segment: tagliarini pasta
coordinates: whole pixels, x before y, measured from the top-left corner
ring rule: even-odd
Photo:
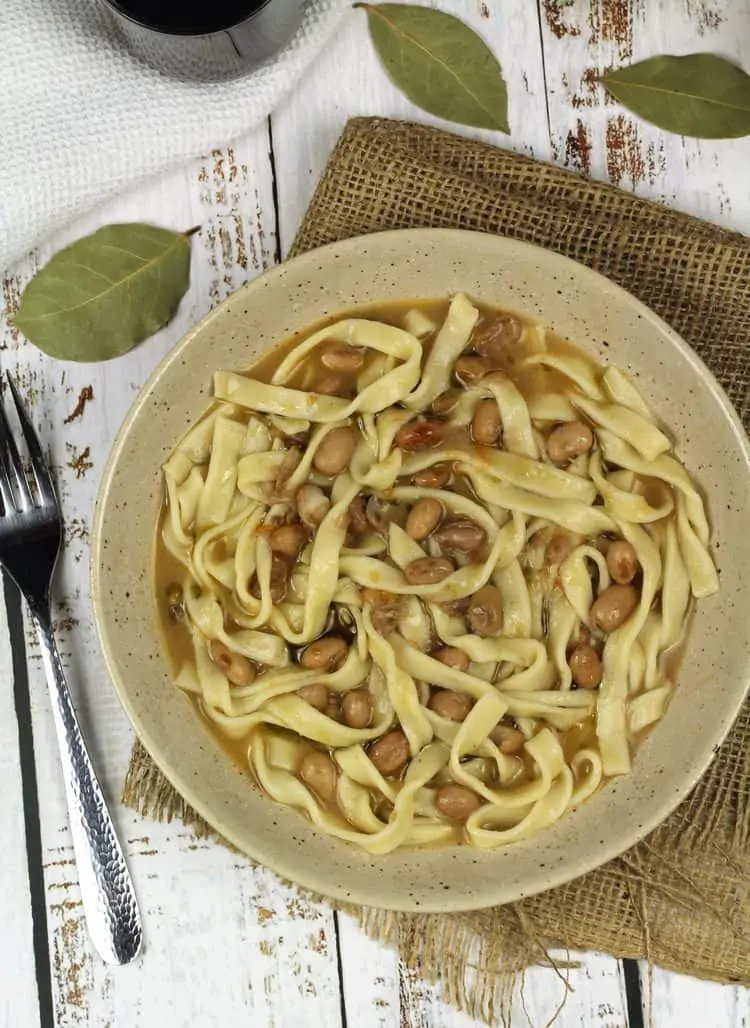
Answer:
[[[691,603],[718,589],[703,501],[634,383],[616,367],[604,367],[542,327],[456,294],[452,300],[382,306],[331,321],[264,359],[248,374],[216,371],[213,408],[184,437],[164,467],[166,500],[157,540],[156,591],[176,680],[272,799],[305,812],[318,829],[378,855],[406,846],[464,843],[485,849],[519,841],[552,824],[591,796],[607,778],[628,773],[638,736],[662,717],[673,689],[674,655],[683,640]]]

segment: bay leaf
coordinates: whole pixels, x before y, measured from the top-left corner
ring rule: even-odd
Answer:
[[[58,252],[37,274],[25,289],[14,323],[29,340],[50,356],[69,361],[100,361],[122,355],[169,322],[189,285],[190,271],[190,236],[198,229],[181,233],[145,224],[127,223],[105,226]]]
[[[667,131],[687,136],[708,139],[736,138],[750,134],[750,77],[739,67],[723,57],[706,53],[695,53],[683,56],[660,55],[604,75],[601,80],[609,92],[633,113]]]
[[[371,38],[381,63],[394,84],[415,105],[434,115],[452,122],[509,133],[507,90],[498,61],[481,37],[458,18],[434,9],[404,4],[376,4],[358,3],[353,6],[366,10]]]

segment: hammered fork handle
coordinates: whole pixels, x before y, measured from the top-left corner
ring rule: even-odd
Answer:
[[[32,620],[38,632],[43,662],[49,687],[62,767],[70,824],[87,926],[96,950],[107,963],[126,964],[138,954],[142,939],[141,921],[133,884],[115,830],[78,724],[52,628],[49,607],[31,603]]]

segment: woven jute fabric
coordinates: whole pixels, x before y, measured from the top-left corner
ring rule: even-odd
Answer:
[[[451,227],[508,235],[558,251],[605,274],[643,300],[691,344],[722,383],[748,429],[750,420],[750,239],[550,166],[429,128],[386,120],[358,119],[349,123],[330,160],[293,246],[293,255],[350,236],[396,228]],[[718,981],[750,984],[750,701],[709,769],[689,798],[655,831],[621,857],[561,888],[506,906],[458,915],[398,915],[358,908],[355,912],[365,930],[382,941],[399,945],[404,959],[428,978],[441,980],[448,1000],[494,1024],[507,1018],[516,975],[532,963],[551,963],[551,947],[603,950],[618,957],[645,958],[664,968]],[[202,833],[209,831],[163,778],[140,745],[135,746],[123,799],[150,817],[180,816]]]

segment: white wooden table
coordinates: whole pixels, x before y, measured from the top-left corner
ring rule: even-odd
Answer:
[[[71,1026],[146,1028],[202,1026],[406,1028],[457,1028],[475,1023],[442,1002],[440,991],[406,970],[396,954],[368,941],[349,918],[294,900],[269,872],[252,869],[224,848],[195,840],[183,826],[146,822],[117,804],[133,735],[101,665],[90,608],[87,541],[95,493],[111,441],[134,395],[158,361],[200,316],[238,287],[284,258],[332,145],[349,116],[366,113],[426,120],[389,85],[372,54],[361,13],[351,12],[333,45],[284,104],[255,133],[93,213],[9,272],[3,283],[0,334],[3,366],[16,370],[38,426],[53,451],[65,511],[67,545],[58,584],[58,635],[78,709],[134,875],[145,922],[145,949],[136,964],[116,970],[102,964],[90,947],[82,912],[49,705],[37,649],[12,588],[6,588],[0,636],[0,855],[0,1028]],[[495,47],[508,82],[512,136],[493,141],[606,180],[745,232],[750,231],[750,140],[712,144],[666,136],[605,104],[593,78],[597,69],[660,52],[717,51],[750,65],[750,0],[539,0],[442,0],[441,6],[466,18]],[[191,288],[171,326],[126,357],[97,367],[54,363],[24,342],[7,323],[27,280],[55,249],[99,226],[116,220],[148,221],[177,229],[204,226],[194,243]],[[632,1028],[648,1022],[647,969],[589,953],[569,978],[574,991],[553,1023],[564,1028]],[[651,1011],[655,1028],[738,1028],[750,1022],[749,991],[706,984],[656,970],[651,984]],[[529,973],[524,998],[533,1025],[554,1018],[563,988],[551,972],[536,970]],[[70,419],[82,391],[94,391],[81,416]],[[512,1024],[528,1024],[519,1001]]]

